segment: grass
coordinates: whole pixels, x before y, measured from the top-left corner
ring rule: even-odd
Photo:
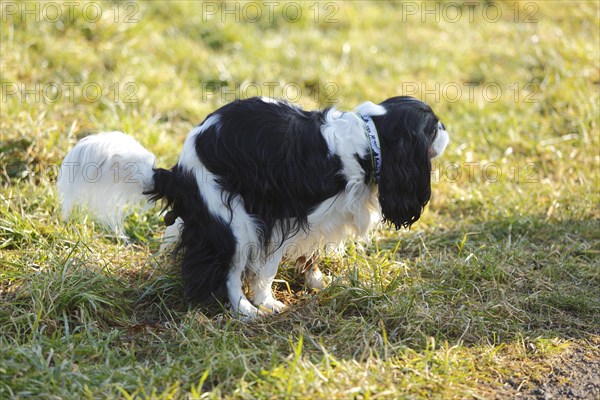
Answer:
[[[97,23],[82,14],[84,2],[59,19],[41,3],[3,2],[0,37],[1,111],[0,177],[0,398],[391,398],[484,398],[539,397],[568,388],[585,399],[597,397],[600,385],[584,387],[600,363],[600,259],[599,10],[597,2],[493,2],[503,13],[496,21],[490,3],[462,7],[462,18],[454,22],[453,3],[437,3],[437,13],[425,14],[422,2],[281,3],[270,18],[267,7],[259,5],[264,17],[256,22],[246,2],[227,15],[220,4],[191,2],[89,3],[103,11]],[[370,245],[348,243],[344,257],[326,256],[322,266],[333,282],[321,293],[306,292],[290,267],[281,269],[276,294],[290,305],[288,313],[242,324],[221,307],[193,308],[182,300],[177,266],[158,251],[162,222],[155,209],[128,219],[129,244],[121,243],[84,216],[68,223],[61,221],[55,183],[61,159],[80,137],[101,130],[123,130],[133,135],[156,154],[162,167],[174,163],[187,132],[223,102],[258,92],[291,99],[309,108],[333,105],[349,110],[364,100],[380,101],[403,92],[424,99],[434,108],[451,133],[451,146],[435,165],[432,200],[421,220],[409,232],[377,231]],[[40,18],[19,11],[36,6]],[[300,4],[302,17],[290,13]]]

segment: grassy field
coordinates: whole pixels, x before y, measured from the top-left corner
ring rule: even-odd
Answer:
[[[600,77],[599,2],[592,1],[465,3],[380,2],[202,3],[190,1],[44,3],[1,1],[0,74],[2,89],[0,105],[0,398],[155,398],[294,398],[327,399],[408,398],[598,398],[600,359]],[[278,96],[310,108],[333,105],[348,110],[366,100],[378,102],[395,95],[408,94],[427,100],[449,129],[452,144],[433,169],[433,198],[421,220],[409,231],[377,230],[370,245],[348,243],[345,256],[327,255],[322,264],[332,283],[318,294],[306,291],[291,268],[281,268],[276,295],[291,307],[287,313],[243,324],[222,308],[194,308],[182,300],[177,267],[169,257],[158,254],[163,221],[155,208],[128,218],[129,244],[118,240],[85,216],[68,223],[61,221],[55,183],[61,160],[78,139],[96,131],[121,130],[131,134],[157,155],[160,167],[174,164],[188,131],[224,102],[257,94]]]

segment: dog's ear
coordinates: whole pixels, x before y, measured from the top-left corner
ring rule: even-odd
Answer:
[[[402,227],[409,227],[418,220],[431,195],[430,181],[431,177],[431,164],[429,154],[431,140],[421,131],[427,128],[423,123],[413,124],[406,121],[402,124],[393,124],[394,129],[389,129],[389,124],[378,124],[384,126],[379,130],[382,153],[382,165],[379,184],[379,201],[382,209],[383,219],[398,229]],[[391,116],[385,115],[386,120]]]
[[[387,111],[386,108],[381,105],[375,104],[369,101],[368,101],[361,104],[355,108],[355,112],[357,112],[365,116],[380,116],[386,114]]]

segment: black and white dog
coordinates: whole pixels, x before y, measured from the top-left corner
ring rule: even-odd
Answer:
[[[273,297],[271,286],[282,259],[297,260],[297,267],[303,268],[309,287],[323,287],[323,277],[313,257],[324,245],[339,244],[352,235],[366,237],[369,231],[382,220],[397,228],[408,227],[418,220],[430,197],[431,159],[441,154],[450,140],[448,133],[430,107],[417,99],[402,96],[388,99],[377,105],[369,101],[357,107],[354,112],[343,112],[330,108],[320,111],[306,111],[286,102],[264,98],[253,98],[235,101],[215,111],[189,133],[178,162],[169,170],[154,167],[155,157],[132,138],[120,132],[102,133],[84,138],[68,153],[62,164],[58,187],[63,203],[63,215],[68,216],[75,205],[83,205],[117,230],[130,204],[142,201],[153,202],[164,199],[169,210],[165,218],[167,241],[177,242],[182,254],[182,271],[185,294],[192,300],[201,302],[228,297],[234,310],[245,318],[282,310],[286,306]],[[250,303],[242,288],[242,276],[245,271],[252,275]]]

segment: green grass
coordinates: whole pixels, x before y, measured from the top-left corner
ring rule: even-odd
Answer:
[[[473,7],[473,22],[465,5],[462,19],[453,23],[448,3],[439,3],[439,19],[405,7],[422,3],[350,2],[318,3],[318,17],[312,2],[301,3],[302,17],[293,23],[283,19],[284,3],[255,23],[218,13],[205,21],[208,11],[195,1],[119,3],[118,24],[111,3],[96,2],[104,17],[94,24],[81,15],[83,3],[55,24],[50,10],[39,20],[11,12],[24,4],[3,1],[0,37],[0,136],[0,398],[400,398],[510,398],[520,395],[535,397],[570,357],[583,353],[588,370],[600,366],[600,98],[599,5],[595,2],[501,2],[502,17],[493,22],[482,17],[483,5]],[[257,87],[312,108],[336,105],[343,109],[404,93],[425,99],[448,126],[452,144],[435,166],[432,200],[421,220],[408,232],[379,229],[370,245],[348,244],[344,257],[326,256],[321,265],[332,281],[324,291],[306,292],[290,267],[281,269],[276,295],[291,306],[286,313],[250,323],[240,322],[219,306],[195,309],[182,300],[177,267],[169,257],[158,254],[162,225],[156,208],[128,219],[129,245],[117,240],[83,216],[68,224],[60,220],[58,199],[54,187],[61,159],[80,137],[100,130],[124,130],[157,154],[159,166],[173,165],[188,131],[224,100],[254,93]],[[55,97],[20,92],[56,81],[63,94]],[[105,93],[98,99],[80,89],[91,82]],[[554,386],[576,385],[577,377],[555,381]],[[333,23],[325,21],[334,4],[339,7]],[[74,81],[72,99],[63,92]],[[131,12],[138,22],[124,22]],[[206,88],[218,94],[206,98]],[[285,94],[284,85],[297,90]],[[592,399],[595,391],[581,392]]]

